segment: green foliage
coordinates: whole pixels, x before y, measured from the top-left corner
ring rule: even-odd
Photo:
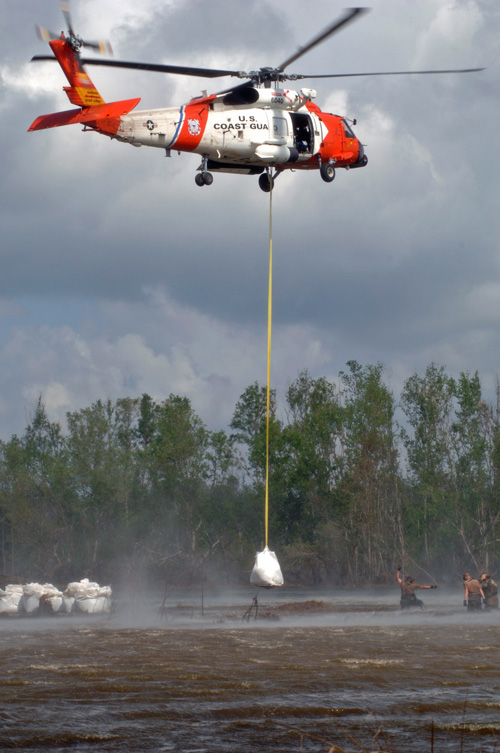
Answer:
[[[499,563],[500,517],[500,386],[495,406],[485,403],[478,374],[462,373],[454,380],[436,363],[406,380],[398,405],[385,381],[382,364],[363,366],[351,360],[335,382],[302,371],[287,389],[279,417],[276,392],[271,391],[269,411],[269,545],[279,553],[286,579],[307,583],[357,583],[389,581],[396,562],[408,558],[437,573],[484,567],[492,571]],[[201,578],[201,572],[246,584],[254,555],[264,545],[264,502],[266,458],[267,390],[255,382],[244,391],[235,407],[229,432],[208,430],[185,397],[173,395],[158,403],[148,395],[103,402],[67,414],[67,430],[49,420],[40,397],[23,435],[0,443],[0,556],[2,573],[29,579],[64,581],[85,575],[110,581],[120,570],[133,571],[139,564],[148,573],[177,582]]]
[[[397,547],[399,500],[397,493],[398,453],[396,446],[395,413],[395,402],[392,394],[382,382],[383,365],[361,367],[356,361],[350,361],[348,373],[340,372],[344,390],[345,414],[343,438],[344,466],[342,485],[348,539],[354,555],[351,579],[355,580],[378,579],[387,569],[387,550],[393,551]]]

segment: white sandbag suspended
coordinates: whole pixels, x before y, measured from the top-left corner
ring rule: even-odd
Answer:
[[[250,578],[250,584],[267,588],[282,586],[284,582],[283,576],[275,553],[266,546],[263,551],[256,554],[255,563]]]

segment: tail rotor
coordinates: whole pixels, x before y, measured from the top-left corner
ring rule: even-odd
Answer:
[[[69,0],[61,0],[61,9],[68,31],[67,37],[63,32],[56,34],[48,29],[36,26],[37,36],[44,41],[50,41],[58,39],[65,39],[66,43],[72,48],[74,52],[79,53],[82,47],[90,48],[104,54],[112,55],[112,49],[108,40],[99,40],[93,41],[87,40],[83,40],[74,30],[70,11]]]

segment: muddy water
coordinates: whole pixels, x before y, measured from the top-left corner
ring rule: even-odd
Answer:
[[[7,619],[0,621],[0,749],[31,751],[179,751],[188,752],[315,751],[327,753],[332,743],[346,750],[384,750],[407,753],[500,751],[500,614],[469,615],[461,606],[461,589],[447,593],[432,591],[426,600],[429,610],[412,615],[399,612],[396,592],[316,594],[285,590],[259,594],[258,620],[241,621],[254,592],[204,594],[202,615],[200,593],[169,596],[160,615],[161,597],[118,601],[117,610],[109,619],[76,617]]]

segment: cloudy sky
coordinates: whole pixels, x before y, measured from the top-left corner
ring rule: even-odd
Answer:
[[[26,133],[37,115],[71,108],[61,88],[66,82],[57,64],[29,64],[31,56],[49,51],[34,35],[35,22],[59,33],[64,24],[57,0],[0,0],[1,237],[0,312],[0,439],[22,432],[40,394],[53,421],[101,399],[150,394],[159,401],[171,393],[186,395],[209,428],[227,428],[238,396],[254,381],[266,384],[269,196],[260,191],[256,177],[216,175],[210,188],[194,185],[197,155],[164,157],[162,151],[119,144],[77,126]],[[405,379],[436,361],[453,374],[478,370],[488,396],[500,371],[500,206],[498,190],[500,159],[500,5],[497,0],[373,0],[369,13],[292,65],[289,72],[324,73],[488,66],[485,72],[459,75],[303,81],[318,90],[317,103],[324,110],[357,119],[356,131],[370,160],[365,170],[337,171],[336,181],[326,185],[315,172],[281,175],[274,193],[274,255],[272,383],[281,395],[300,370],[335,379],[348,360],[386,364],[386,379],[397,395]],[[84,38],[109,38],[117,58],[249,70],[281,62],[343,12],[344,2],[328,0],[72,0],[73,25]],[[106,101],[142,96],[140,108],[180,105],[212,85],[209,80],[92,67],[89,74]],[[224,88],[231,80],[219,79],[214,89]]]

